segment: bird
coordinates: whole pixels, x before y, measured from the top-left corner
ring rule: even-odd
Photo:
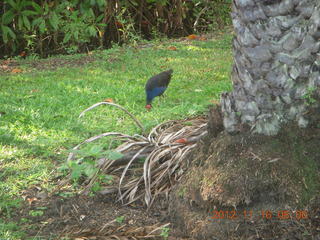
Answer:
[[[164,71],[150,78],[147,82],[145,86],[146,96],[146,104],[145,108],[149,110],[153,107],[152,106],[151,104],[154,98],[163,94],[167,88],[170,82],[173,71],[174,70],[170,69],[166,71]]]

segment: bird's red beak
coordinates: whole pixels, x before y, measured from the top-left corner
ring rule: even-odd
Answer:
[[[145,107],[146,109],[150,111],[152,107],[152,105],[151,104],[147,104]]]

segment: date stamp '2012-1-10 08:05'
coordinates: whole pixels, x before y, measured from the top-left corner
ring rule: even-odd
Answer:
[[[220,210],[214,210],[210,212],[213,214],[210,218],[213,219],[226,219],[233,220],[241,218],[245,219],[250,220],[252,219],[254,215],[258,216],[264,219],[267,219],[272,220],[270,219],[279,220],[286,220],[295,219],[297,220],[308,219],[308,212],[305,210],[294,210],[296,211],[282,210],[275,211],[265,210],[258,211],[248,210],[239,211],[233,210],[228,211]]]

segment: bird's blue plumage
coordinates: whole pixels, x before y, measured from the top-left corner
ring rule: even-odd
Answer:
[[[173,70],[171,69],[166,71],[165,71],[158,74],[150,78],[147,82],[145,88],[147,98],[146,99],[146,103],[147,103],[146,107],[151,107],[151,103],[155,97],[160,96],[164,93],[168,86],[170,82],[171,77]]]
[[[147,100],[148,103],[152,101],[153,99],[154,98],[163,94],[165,91],[167,87],[156,87],[151,90],[146,90]]]

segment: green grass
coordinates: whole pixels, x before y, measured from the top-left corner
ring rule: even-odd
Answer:
[[[231,36],[225,33],[215,40],[183,42],[162,42],[154,43],[153,47],[136,49],[131,47],[118,48],[92,53],[100,60],[85,65],[64,67],[53,70],[32,70],[27,65],[23,65],[24,72],[17,74],[0,74],[0,112],[5,112],[0,118],[0,219],[6,219],[6,223],[0,221],[0,238],[11,239],[18,239],[14,225],[9,221],[15,215],[23,189],[37,186],[49,189],[53,186],[50,180],[55,174],[56,167],[65,161],[69,150],[74,146],[89,137],[108,131],[116,131],[131,134],[140,132],[129,117],[119,110],[110,106],[101,106],[87,113],[82,119],[78,118],[80,112],[95,103],[111,98],[134,114],[148,130],[161,122],[171,119],[180,119],[199,114],[204,113],[211,100],[218,100],[221,92],[231,90],[231,85],[229,77],[232,62],[231,45]],[[156,99],[153,104],[153,110],[149,112],[144,109],[145,101],[144,85],[147,79],[153,75],[170,68],[174,69],[173,77],[164,99]],[[67,60],[82,59],[83,55],[60,57]],[[169,50],[168,46],[176,46],[176,51]],[[105,138],[102,142],[107,143]]]

